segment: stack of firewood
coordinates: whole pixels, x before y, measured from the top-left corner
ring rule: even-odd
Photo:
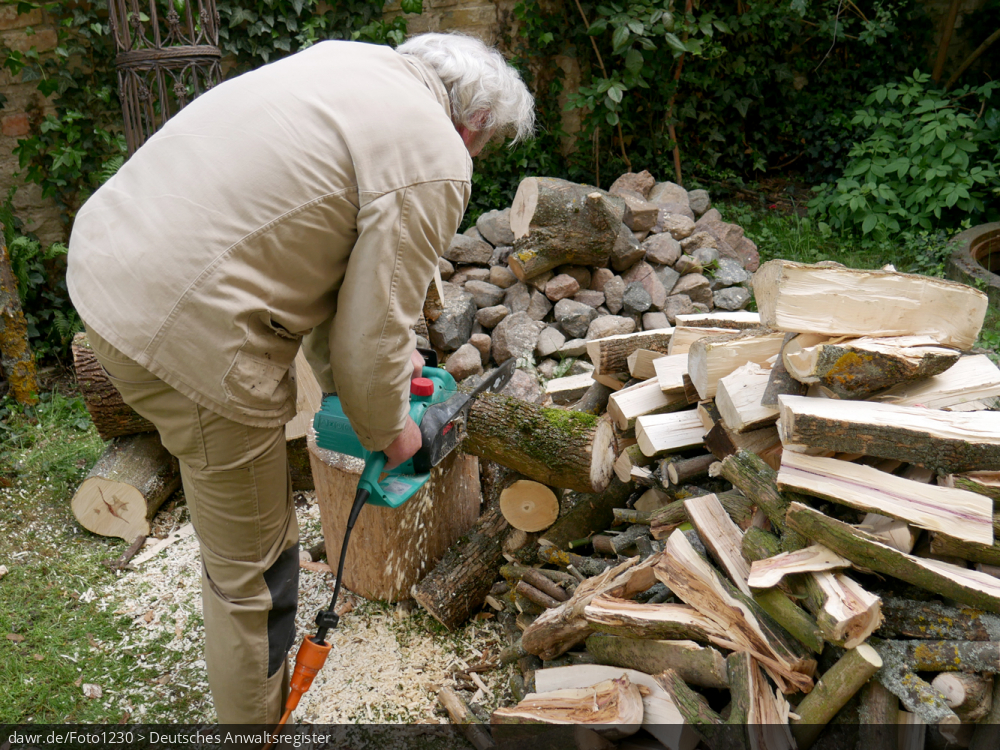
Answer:
[[[486,464],[483,526],[462,540],[414,591],[416,599],[450,628],[483,602],[509,624],[513,642],[501,658],[521,666],[510,683],[517,703],[492,713],[493,736],[503,738],[508,724],[591,724],[598,737],[567,733],[564,740],[599,747],[644,728],[667,748],[720,747],[852,747],[857,738],[895,747],[898,733],[911,745],[995,747],[985,725],[1000,722],[1000,701],[992,702],[1000,660],[1000,559],[993,505],[1000,496],[1000,371],[985,355],[971,352],[986,314],[986,295],[960,284],[906,274],[774,261],[762,265],[752,281],[759,312],[679,315],[672,328],[603,338],[587,343],[594,370],[589,386],[579,377],[550,381],[546,389],[563,408],[528,405],[494,394],[473,409],[465,449],[515,470]],[[491,741],[457,691],[446,691],[441,702],[480,748]],[[481,434],[483,413],[506,411],[508,428]],[[604,415],[599,395],[600,388],[610,390]]]

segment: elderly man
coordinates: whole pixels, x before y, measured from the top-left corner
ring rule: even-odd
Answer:
[[[419,363],[413,329],[439,257],[456,231],[470,196],[471,158],[497,132],[524,138],[533,128],[533,100],[518,75],[495,50],[462,35],[425,34],[397,48],[328,41],[225,83],[201,96],[163,126],[80,210],[70,240],[68,287],[97,355],[126,402],[156,425],[164,444],[180,461],[184,491],[201,546],[208,677],[220,723],[275,723],[284,704],[297,601],[298,541],[282,428],[295,412],[294,357],[302,343],[324,391],[336,390],[363,446],[385,452],[394,467],[419,449],[420,433],[408,415],[408,383]]]

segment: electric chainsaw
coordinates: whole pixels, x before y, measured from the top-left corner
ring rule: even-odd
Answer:
[[[415,495],[429,480],[431,470],[453,451],[465,437],[467,419],[474,399],[482,393],[501,391],[510,380],[515,368],[515,359],[510,359],[497,369],[485,375],[477,387],[468,393],[458,392],[455,380],[447,371],[430,366],[423,367],[423,377],[411,379],[410,416],[420,429],[422,446],[413,457],[389,472],[383,472],[387,459],[382,451],[371,452],[363,448],[344,413],[338,395],[324,396],[321,409],[314,417],[317,447],[365,459],[365,464],[347,523],[337,571],[334,591],[329,608],[318,613],[315,620],[318,629],[315,636],[307,636],[298,651],[285,710],[277,726],[285,724],[304,693],[308,690],[332,648],[325,640],[328,631],[335,628],[340,620],[335,609],[341,585],[346,554],[351,532],[362,507],[367,503],[393,508],[398,507]]]

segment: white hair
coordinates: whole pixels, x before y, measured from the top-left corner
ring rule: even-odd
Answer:
[[[459,33],[427,33],[412,37],[396,49],[399,53],[413,55],[431,67],[441,79],[450,97],[453,122],[475,131],[493,129],[505,135],[513,135],[515,143],[532,135],[534,127],[534,100],[520,76],[498,50],[489,47],[477,38]]]

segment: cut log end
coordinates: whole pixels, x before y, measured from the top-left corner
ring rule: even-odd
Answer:
[[[530,480],[518,480],[502,491],[500,498],[500,506],[503,516],[512,527],[527,532],[541,531],[552,525],[558,517],[559,509],[558,499],[553,491],[543,484]]]

